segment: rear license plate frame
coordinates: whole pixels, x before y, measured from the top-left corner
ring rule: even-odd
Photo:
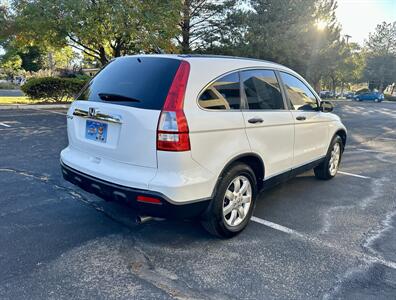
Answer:
[[[85,137],[86,139],[102,143],[106,143],[107,142],[108,128],[108,124],[106,123],[90,120],[86,120],[85,129]]]

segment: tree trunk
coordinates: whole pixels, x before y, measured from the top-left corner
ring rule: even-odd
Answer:
[[[108,60],[106,55],[105,50],[103,46],[102,45],[99,49],[100,55],[100,61],[102,66],[105,66],[103,65],[107,64]]]
[[[121,44],[117,44],[113,50],[113,56],[116,57],[120,57],[121,55]]]
[[[336,95],[336,81],[335,77],[331,77],[332,83],[332,91],[335,99]]]
[[[183,4],[183,15],[182,20],[180,25],[181,25],[182,34],[181,49],[182,53],[188,53],[191,51],[190,44],[190,12],[191,0],[185,0]]]
[[[383,93],[384,88],[384,84],[382,79],[381,79],[379,87],[379,92],[382,93]]]
[[[318,80],[314,82],[313,83],[315,91],[319,94],[321,90],[320,80]]]
[[[343,98],[344,92],[344,83],[342,80],[341,85],[341,95]]]

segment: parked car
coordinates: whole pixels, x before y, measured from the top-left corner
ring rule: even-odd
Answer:
[[[321,91],[319,94],[321,99],[335,98],[339,97],[340,94],[336,94],[332,91]]]
[[[379,92],[371,91],[373,92],[365,92],[354,96],[354,99],[357,101],[371,101],[380,102],[384,100],[384,94]]]
[[[344,93],[344,94],[347,100],[348,99],[353,99],[355,94],[353,93],[355,92],[348,92]]]
[[[141,216],[188,218],[199,218],[204,226],[210,233],[223,237],[231,237],[242,231],[249,222],[259,191],[314,167],[315,176],[320,179],[331,179],[336,175],[346,141],[346,130],[339,117],[331,113],[332,104],[321,100],[305,80],[295,72],[281,65],[259,60],[213,56],[179,55],[138,55],[116,58],[97,74],[71,105],[67,117],[69,144],[61,153],[61,166],[64,178],[74,184],[107,200],[122,201],[135,208]]]
[[[320,97],[323,99],[331,98],[332,92],[328,91],[321,91],[320,93]]]

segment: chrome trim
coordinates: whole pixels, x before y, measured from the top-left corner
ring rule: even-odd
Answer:
[[[112,123],[122,124],[121,117],[112,115],[101,113],[98,111],[96,111],[95,115],[90,116],[89,112],[85,110],[79,109],[76,108],[73,113],[74,117],[75,116],[92,119],[104,121]]]

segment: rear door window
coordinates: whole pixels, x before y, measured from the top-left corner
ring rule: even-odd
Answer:
[[[241,105],[240,86],[239,76],[238,71],[224,76],[214,82],[207,87],[204,92],[200,95],[199,100],[199,105],[203,108],[207,109],[220,110],[227,110],[240,109]]]
[[[77,98],[77,100],[82,100],[111,103],[146,109],[161,110],[174,77],[180,64],[180,60],[168,58],[154,57],[140,57],[134,56],[132,57],[120,57],[111,62],[95,76],[87,86]]]
[[[288,99],[293,110],[314,111],[318,110],[318,103],[316,98],[309,88],[300,80],[294,76],[284,72],[280,72],[281,76],[286,92]]]
[[[254,110],[271,110],[284,109],[284,105],[283,98],[281,93],[279,84],[274,71],[268,70],[250,70],[241,72],[241,79],[244,91],[248,105],[249,109]]]

